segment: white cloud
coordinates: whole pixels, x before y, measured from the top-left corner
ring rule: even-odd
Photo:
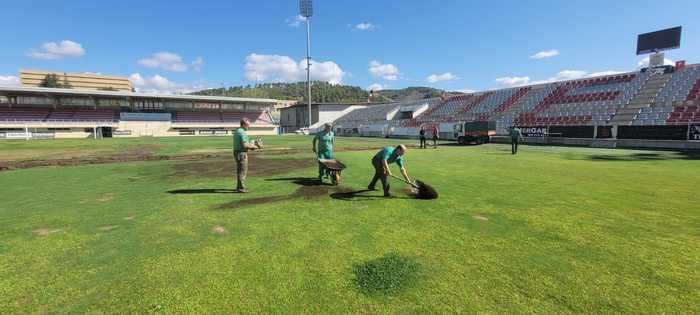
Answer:
[[[431,83],[433,83],[445,81],[452,81],[457,80],[460,78],[450,72],[446,72],[448,73],[438,74],[433,74],[427,77],[426,80]]]
[[[13,87],[22,85],[20,83],[20,82],[19,78],[15,76],[0,76],[0,86]]]
[[[551,81],[555,81],[570,80],[577,79],[585,77],[587,73],[586,71],[576,70],[564,70],[560,72],[554,77],[549,79]]]
[[[589,74],[585,77],[589,78],[603,76],[608,76],[620,74],[625,73],[625,71],[607,70],[609,71],[602,71]]]
[[[187,70],[188,66],[183,63],[182,57],[177,54],[169,52],[159,52],[152,55],[151,57],[138,60],[138,64],[150,68],[159,68],[166,71],[177,72],[183,72]]]
[[[369,73],[376,77],[380,77],[386,80],[395,81],[393,80],[398,80],[400,73],[398,67],[392,64],[383,64],[380,62],[375,60],[370,62],[369,67]]]
[[[285,19],[285,21],[284,21],[288,26],[293,27],[299,27],[301,24],[302,23],[306,21],[306,18],[300,15],[298,15],[294,17],[289,19]]]
[[[372,31],[376,29],[377,27],[377,26],[369,22],[363,22],[353,26],[354,29],[362,31]]]
[[[129,77],[137,92],[145,93],[164,94],[185,94],[209,88],[207,85],[200,81],[192,83],[180,84],[173,82],[167,78],[156,74],[156,75],[149,77],[144,77],[138,73],[132,73]]]
[[[473,89],[459,89],[454,91],[457,91],[455,92],[465,93],[469,94],[474,93],[477,91]]]
[[[542,51],[530,56],[531,59],[535,59],[539,60],[540,59],[544,59],[554,57],[560,54],[560,53],[557,49],[554,49],[550,50]]]
[[[64,40],[59,43],[53,42],[49,42],[42,44],[40,50],[32,49],[28,54],[29,57],[36,59],[51,60],[55,60],[64,58],[69,57],[79,57],[85,55],[85,51],[81,44],[68,40]]]
[[[245,78],[250,81],[298,82],[306,80],[306,60],[304,59],[298,62],[287,56],[275,55],[264,55],[252,53],[246,57],[245,72]],[[311,80],[328,82],[332,84],[341,84],[343,78],[346,74],[337,64],[331,61],[319,62],[312,60],[311,75]]]
[[[563,70],[554,76],[544,80],[540,80],[531,82],[530,84],[542,84],[555,82],[562,81],[579,79],[587,77],[587,72],[579,70]]]
[[[560,72],[555,76],[545,80],[535,81],[531,83],[533,84],[550,83],[560,81],[574,80],[579,79],[613,75],[620,74],[626,72],[612,70],[589,73],[585,71],[577,70],[565,70]]]
[[[561,81],[574,80],[579,79],[613,75],[623,73],[623,71],[616,71],[612,70],[590,73],[580,70],[562,70],[554,76],[544,80],[531,81],[529,77],[505,77],[496,79],[496,82],[503,87],[514,87],[526,85],[532,85],[543,84]]]
[[[517,77],[513,76],[515,77],[505,77],[497,78],[496,81],[498,84],[504,87],[510,87],[521,86],[529,84],[530,80],[530,78],[526,76],[524,77]]]
[[[637,63],[637,68],[639,69],[649,67],[650,57],[645,57],[645,58],[641,60]],[[669,59],[665,58],[664,59],[664,65],[675,65],[675,62]]]
[[[388,85],[384,85],[377,83],[375,83],[367,87],[367,90],[370,91],[380,91],[388,88]]]
[[[202,67],[204,66],[204,62],[202,57],[199,57],[193,61],[191,65],[192,65],[193,70],[197,71],[201,71]]]

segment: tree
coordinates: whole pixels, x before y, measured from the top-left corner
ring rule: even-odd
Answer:
[[[64,78],[63,82],[60,81],[57,75],[53,73],[50,73],[45,76],[45,78],[40,82],[39,86],[41,87],[54,88],[68,88],[68,89],[72,88],[72,85],[68,82],[67,77],[64,77]]]
[[[62,87],[62,86],[56,74],[51,73],[46,75],[39,85],[40,87],[53,88],[58,88]]]
[[[306,102],[307,94],[306,82],[299,82],[295,83],[261,83],[254,85],[250,85],[229,87],[225,93],[226,96],[249,97],[258,97]],[[369,96],[369,92],[359,87],[336,84],[332,84],[325,82],[316,81],[312,83],[312,94],[314,102],[337,103],[351,103],[355,102],[362,103],[366,102]],[[407,89],[395,90],[375,91],[372,100],[389,102],[428,98],[439,96],[443,91],[424,87],[412,87]],[[196,95],[221,95],[220,89],[211,89],[192,93]]]

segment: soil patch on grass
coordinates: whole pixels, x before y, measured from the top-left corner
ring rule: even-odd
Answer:
[[[126,217],[122,218],[125,220],[133,220],[137,217],[135,215],[131,215]]]
[[[316,165],[316,161],[312,159],[291,159],[269,158],[263,158],[252,155],[248,155],[249,164],[248,171],[248,176],[270,176],[284,174],[295,170],[307,168]],[[203,162],[181,163],[173,166],[175,170],[173,176],[180,177],[185,176],[208,177],[230,177],[235,176],[235,161],[232,159],[219,159]]]
[[[194,154],[198,154],[217,153],[230,153],[232,149],[228,148],[221,148],[219,149],[197,149],[188,151],[189,153]]]
[[[110,231],[117,228],[119,226],[115,225],[104,225],[106,226],[102,226],[98,228],[99,230],[104,231]]]
[[[148,154],[136,154],[132,155],[124,153],[115,155],[105,156],[94,156],[82,158],[60,159],[36,160],[20,161],[0,162],[0,171],[7,171],[19,169],[26,169],[38,167],[78,166],[82,165],[105,164],[145,161],[200,161],[202,160],[222,158],[230,155],[205,154],[165,156]]]
[[[53,229],[45,228],[41,228],[39,229],[33,230],[32,233],[33,234],[37,236],[46,236],[57,233],[62,231],[62,229]]]
[[[102,155],[90,155],[65,158],[9,161],[0,161],[0,172],[21,169],[40,167],[78,166],[82,165],[103,164],[146,161],[194,161],[198,163],[204,160],[219,160],[220,165],[230,172],[235,168],[231,150],[218,150],[211,152],[202,149],[202,153],[178,155],[157,155],[156,153],[161,145],[153,144],[135,147],[115,153]],[[249,155],[249,175],[267,175],[282,174],[278,170],[285,167],[292,168],[297,167],[302,162],[305,167],[317,164],[314,159],[296,159],[292,161],[303,161],[288,165],[281,161],[290,161],[278,159],[265,159],[273,162],[263,162],[256,166],[256,160],[264,160],[260,156],[271,156],[288,155],[308,152],[307,150],[284,148],[269,148]],[[336,150],[336,152],[344,152],[374,150],[380,149],[380,147],[373,148],[349,148]]]
[[[113,200],[114,196],[114,194],[112,193],[105,193],[107,194],[103,194],[102,197],[98,198],[97,201],[102,202],[107,202]]]
[[[486,221],[490,220],[485,216],[480,214],[473,214],[472,217],[473,219],[482,221]]]
[[[220,226],[216,226],[212,228],[212,232],[213,232],[217,234],[226,234],[228,233],[226,229]]]

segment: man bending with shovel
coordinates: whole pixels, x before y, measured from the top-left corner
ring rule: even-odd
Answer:
[[[375,190],[375,187],[377,180],[381,180],[382,185],[385,197],[391,197],[390,191],[390,186],[386,178],[393,175],[392,174],[388,164],[395,163],[400,167],[401,174],[407,182],[411,182],[407,174],[403,157],[406,151],[406,146],[402,144],[393,147],[386,147],[379,151],[372,159],[372,164],[375,169],[375,174],[368,187],[369,190]]]

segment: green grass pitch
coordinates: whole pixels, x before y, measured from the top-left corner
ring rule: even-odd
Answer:
[[[264,137],[266,150],[251,155],[250,194],[230,193],[235,184],[230,138],[196,138],[17,141],[0,141],[0,165],[60,159],[78,161],[125,155],[169,156],[174,160],[118,162],[72,166],[19,168],[0,171],[0,313],[220,313],[241,314],[264,313],[315,314],[368,313],[667,313],[687,314],[700,313],[700,160],[688,153],[522,146],[520,155],[512,156],[507,145],[451,146],[422,150],[410,147],[406,157],[409,174],[434,186],[441,193],[438,200],[411,199],[407,185],[392,180],[393,199],[381,199],[381,191],[363,192],[372,176],[370,159],[378,146],[400,143],[415,145],[417,141],[338,137],[336,157],[348,166],[338,187],[312,185],[317,172],[309,136]]]

